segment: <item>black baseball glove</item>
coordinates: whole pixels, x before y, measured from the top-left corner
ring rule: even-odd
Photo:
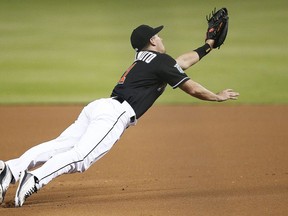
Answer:
[[[228,22],[229,18],[228,15],[228,11],[226,8],[222,8],[217,11],[216,12],[216,8],[208,15],[206,17],[208,23],[208,27],[206,35],[206,39],[205,42],[208,39],[212,39],[215,41],[213,47],[213,48],[217,48],[219,49],[220,47],[224,42],[226,38],[228,30]]]

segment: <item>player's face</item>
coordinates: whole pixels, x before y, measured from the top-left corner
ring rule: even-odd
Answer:
[[[167,52],[166,51],[165,46],[164,46],[162,38],[158,36],[158,35],[157,33],[154,37],[153,35],[153,38],[155,42],[156,47],[158,52],[163,53]]]

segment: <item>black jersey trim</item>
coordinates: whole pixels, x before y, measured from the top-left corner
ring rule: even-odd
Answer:
[[[189,77],[186,77],[184,78],[175,85],[171,87],[174,89],[177,88],[180,84],[190,79]]]

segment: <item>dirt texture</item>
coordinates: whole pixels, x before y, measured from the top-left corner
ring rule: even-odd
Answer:
[[[238,106],[217,104],[212,106],[170,106],[158,105],[153,107],[139,121],[137,126],[129,128],[108,154],[97,162],[86,172],[60,176],[28,199],[21,208],[14,208],[13,202],[17,184],[11,185],[7,193],[5,201],[0,208],[0,216],[28,215],[47,216],[51,215],[72,216],[76,215],[123,216],[190,216],[194,215],[201,216],[246,216],[288,216],[288,106]],[[17,157],[29,148],[39,143],[55,138],[76,119],[83,106],[0,106],[0,123],[1,144],[0,157],[2,161]]]

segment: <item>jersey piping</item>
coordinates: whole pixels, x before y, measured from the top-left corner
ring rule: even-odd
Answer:
[[[177,88],[180,84],[190,79],[189,77],[186,77],[184,78],[175,85],[171,87],[174,89]]]

